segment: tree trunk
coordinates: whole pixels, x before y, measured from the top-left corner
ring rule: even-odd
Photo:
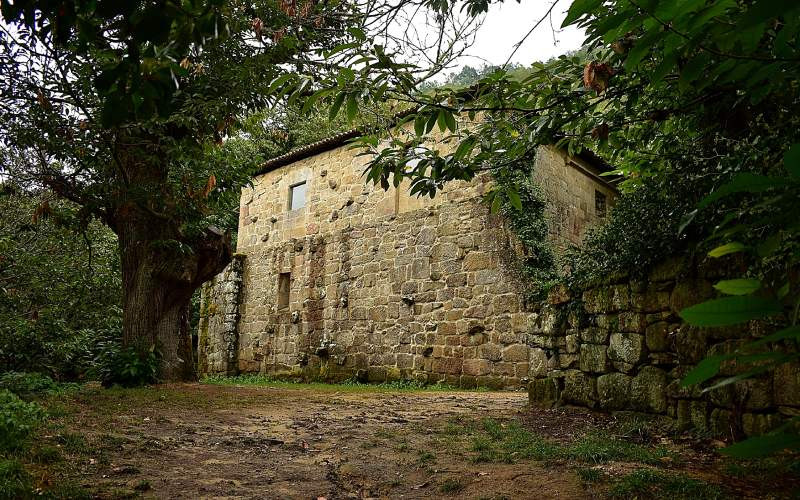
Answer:
[[[153,348],[157,351],[160,361],[160,378],[165,381],[188,381],[196,378],[189,327],[191,297],[194,291],[224,268],[231,259],[230,237],[211,228],[202,235],[190,240],[180,240],[179,235],[161,234],[168,226],[146,218],[131,218],[118,226],[121,255],[123,290],[123,346],[133,346],[143,354]]]

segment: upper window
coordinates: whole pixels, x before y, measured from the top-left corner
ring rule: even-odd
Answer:
[[[304,181],[290,186],[289,191],[288,208],[290,211],[299,209],[304,207],[306,202],[306,182]]]
[[[595,190],[595,212],[598,217],[605,217],[607,212],[606,195],[598,190]]]

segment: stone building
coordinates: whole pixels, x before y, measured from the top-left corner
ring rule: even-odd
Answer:
[[[344,144],[354,133],[350,132],[313,144],[267,162],[241,195],[237,256],[229,268],[205,287],[199,341],[200,372],[209,373],[254,372],[334,380],[353,377],[373,381],[407,378],[465,386],[518,386],[530,377],[531,363],[527,335],[536,316],[522,302],[514,251],[514,239],[499,216],[491,214],[481,199],[490,181],[486,174],[468,182],[451,182],[433,199],[410,197],[407,184],[387,191],[365,183],[362,173],[368,160]],[[531,172],[545,193],[552,240],[557,247],[578,243],[588,226],[604,216],[617,192],[600,174],[604,165],[592,156],[572,157],[554,147],[541,147]]]

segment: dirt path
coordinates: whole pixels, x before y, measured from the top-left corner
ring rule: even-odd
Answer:
[[[99,498],[262,498],[275,499],[408,498],[531,499],[606,497],[614,484],[630,488],[616,491],[617,496],[648,498],[648,489],[656,485],[671,498],[752,497],[753,484],[719,476],[721,467],[708,452],[693,450],[692,445],[680,445],[657,436],[641,446],[616,437],[598,439],[594,433],[620,428],[620,423],[606,416],[576,409],[530,410],[524,392],[490,392],[380,391],[348,388],[301,386],[294,388],[240,387],[188,384],[129,390],[84,389],[72,397],[61,421],[41,440],[59,444],[70,465],[55,473]]]
[[[508,464],[474,464],[441,432],[446,426],[478,421],[483,417],[506,418],[519,415],[526,406],[526,394],[519,392],[322,392],[311,389],[223,387],[198,384],[160,388],[160,393],[126,398],[103,397],[103,393],[84,398],[74,426],[107,448],[93,450],[106,459],[89,458],[84,485],[111,496],[138,486],[146,496],[165,498],[433,498],[449,492],[463,498],[530,498],[534,491],[536,498],[584,498],[586,494],[575,475],[526,463]],[[105,419],[93,418],[106,410]]]

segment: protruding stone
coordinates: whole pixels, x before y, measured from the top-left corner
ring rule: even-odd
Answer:
[[[612,373],[603,375],[597,378],[597,388],[599,404],[602,409],[611,410],[619,410],[627,408],[629,404],[631,383],[631,377],[621,373]]]
[[[580,347],[580,369],[585,372],[598,373],[605,373],[608,368],[608,362],[607,358],[606,347],[601,345],[585,344]]]
[[[528,384],[529,396],[529,403],[533,406],[547,408],[551,408],[555,406],[559,403],[560,396],[557,381],[551,378],[542,378],[533,380]]]
[[[587,375],[581,371],[575,370],[570,370],[565,373],[564,380],[564,388],[562,392],[562,400],[566,403],[571,403],[589,407],[595,407],[597,398],[596,381],[593,377]]]
[[[608,357],[614,362],[616,367],[622,371],[627,372],[631,371],[631,369],[643,361],[647,355],[644,343],[644,336],[636,333],[626,333],[615,333],[611,335],[608,351]]]
[[[665,413],[667,408],[666,399],[667,373],[662,370],[651,366],[644,366],[632,380],[631,385],[631,391],[630,395],[632,408],[643,411],[654,413]]]

